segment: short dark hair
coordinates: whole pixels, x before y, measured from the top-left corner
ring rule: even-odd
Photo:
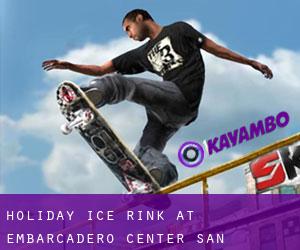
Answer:
[[[132,10],[125,15],[122,21],[122,24],[124,24],[125,19],[130,19],[128,20],[135,21],[138,14],[142,15],[144,20],[150,20],[154,21],[154,20],[150,14],[145,10],[141,9],[136,9]]]

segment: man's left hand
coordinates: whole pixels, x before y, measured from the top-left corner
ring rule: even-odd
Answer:
[[[255,69],[261,72],[265,77],[265,78],[270,79],[273,77],[273,74],[271,70],[268,66],[256,61],[251,61],[251,66]]]

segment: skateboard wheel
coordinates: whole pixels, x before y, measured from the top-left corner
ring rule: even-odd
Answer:
[[[69,104],[73,102],[76,97],[76,95],[74,91],[73,92],[72,88],[64,86],[64,87],[61,88],[61,97],[65,102]]]
[[[60,128],[63,134],[67,135],[71,133],[72,131],[72,129],[67,126],[69,125],[65,124],[62,124]]]

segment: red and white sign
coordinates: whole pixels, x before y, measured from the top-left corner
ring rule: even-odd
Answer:
[[[300,165],[300,144],[294,146],[286,147],[263,156],[254,161],[250,163],[250,168],[252,175],[256,182],[256,189],[261,192],[266,189],[282,184],[287,181],[295,178],[299,175]]]

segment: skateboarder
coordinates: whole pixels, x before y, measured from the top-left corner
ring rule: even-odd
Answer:
[[[93,76],[102,76],[91,81],[88,86],[82,87],[98,108],[106,104],[112,104],[127,100],[143,105],[146,110],[147,122],[140,140],[134,151],[161,186],[165,186],[177,180],[178,175],[175,167],[162,152],[167,142],[182,126],[186,126],[196,119],[202,94],[205,75],[204,64],[200,50],[200,48],[218,57],[250,66],[259,71],[268,79],[272,78],[272,71],[265,65],[240,55],[216,43],[196,30],[185,22],[177,22],[167,26],[162,26],[155,22],[147,11],[140,9],[136,9],[127,13],[123,19],[122,24],[124,30],[130,38],[139,41],[149,40],[141,46],[125,53],[101,65],[84,65],[74,64],[66,61],[50,60],[43,62],[44,70],[61,69],[66,69]],[[150,71],[162,77],[164,81],[152,80],[135,77],[126,77],[122,75],[140,73],[146,71]]]

